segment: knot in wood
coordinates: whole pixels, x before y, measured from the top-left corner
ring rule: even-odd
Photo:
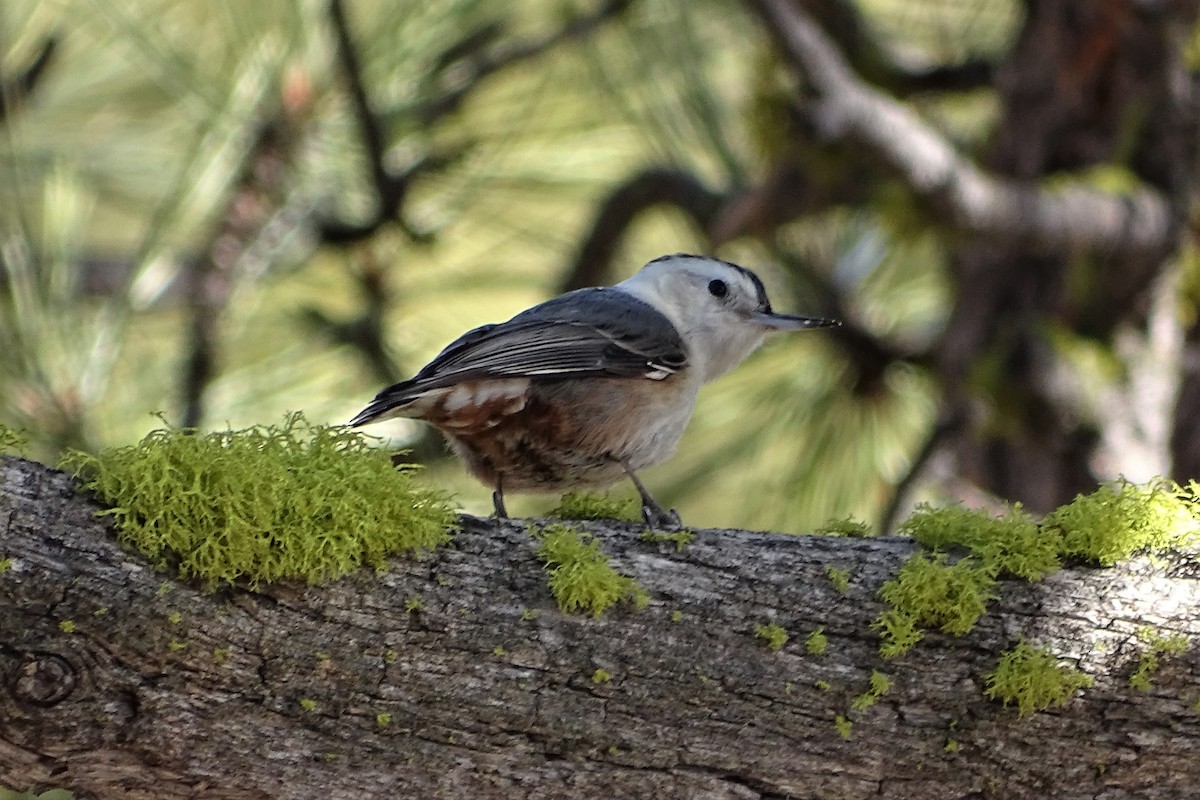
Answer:
[[[55,654],[40,652],[26,654],[10,673],[7,682],[7,690],[18,703],[40,707],[51,707],[65,700],[77,686],[77,673],[67,660]]]

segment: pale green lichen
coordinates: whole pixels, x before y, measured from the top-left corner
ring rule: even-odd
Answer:
[[[611,681],[613,676],[610,672],[602,668],[597,668],[592,676],[592,682],[597,685],[607,683]]]
[[[856,520],[850,517],[831,519],[813,532],[817,535],[856,538],[868,538],[873,536],[873,532],[865,522]]]
[[[1153,551],[1182,546],[1200,539],[1200,487],[1193,481],[1185,488],[1165,479],[1142,485],[1120,482],[1108,484],[1088,495],[1078,495],[1073,502],[1054,511],[1042,521],[1043,530],[1057,530],[1062,536],[1064,553],[1109,567],[1141,550]]]
[[[993,596],[994,579],[990,571],[972,557],[965,557],[951,565],[945,555],[938,553],[931,558],[923,554],[915,554],[902,566],[896,578],[885,583],[879,590],[879,595],[890,607],[872,624],[882,635],[881,655],[890,659],[904,653],[921,639],[921,627],[934,627],[953,635],[962,635],[971,630]]]
[[[644,607],[649,599],[648,594],[632,578],[620,574],[613,568],[595,540],[590,535],[556,523],[532,533],[540,542],[538,554],[549,573],[549,587],[561,610],[566,613],[581,611],[599,618],[608,608],[621,601],[629,601],[639,608]]]
[[[828,640],[824,633],[824,627],[822,626],[812,631],[806,639],[805,644],[806,650],[809,654],[818,655],[824,653],[828,645]]]
[[[121,542],[145,554],[160,568],[175,567],[181,575],[201,578],[208,588],[246,578],[253,585],[285,578],[299,578],[312,583],[346,574],[365,564],[381,570],[391,554],[426,551],[447,542],[456,517],[444,493],[414,484],[412,467],[396,469],[387,453],[373,447],[366,436],[343,426],[310,425],[300,414],[292,414],[280,425],[204,434],[171,428],[154,431],[135,446],[108,449],[95,456],[78,452],[68,454],[63,465],[75,471],[88,489],[110,507],[101,513],[115,518]]]
[[[1163,659],[1181,655],[1186,649],[1189,642],[1187,635],[1179,634],[1165,637],[1147,626],[1138,630],[1138,638],[1146,645],[1146,649],[1140,653],[1138,665],[1129,680],[1130,686],[1139,691],[1146,691],[1151,688],[1153,675],[1158,671]]]
[[[582,491],[572,491],[562,496],[557,507],[548,512],[548,516],[560,519],[581,521],[611,519],[635,521],[641,518],[638,504],[634,498],[612,496],[611,493],[601,493]]]
[[[1,423],[0,424],[0,455],[6,454],[24,457],[28,450],[28,439],[24,432]]]
[[[901,524],[898,531],[933,549],[941,551],[957,546],[968,548],[983,567],[994,575],[1007,574],[1030,580],[1036,580],[1060,568],[1059,554],[1062,549],[1062,537],[1057,531],[1040,529],[1037,523],[1017,504],[1010,506],[1004,516],[998,518],[981,511],[967,509],[956,505],[936,509],[921,503],[910,517]]]
[[[1060,659],[1047,649],[1037,649],[1023,641],[1001,655],[994,672],[985,677],[985,696],[1002,701],[1005,706],[1015,703],[1020,717],[1055,706],[1065,705],[1078,690],[1092,685],[1092,679],[1073,667],[1060,663]]]
[[[874,669],[869,680],[869,688],[852,701],[851,710],[861,712],[873,706],[891,687],[891,681],[887,675]]]
[[[673,543],[675,547],[676,552],[680,552],[694,539],[694,532],[686,529],[671,533],[665,533],[649,530],[645,531],[639,535],[639,540],[654,543]]]
[[[852,733],[853,723],[843,715],[839,715],[835,718],[834,725],[836,730],[843,740],[850,740]]]
[[[842,594],[846,593],[849,587],[850,570],[846,569],[836,568],[832,566],[826,566],[825,571],[826,576],[830,581],[838,592]]]
[[[755,635],[765,641],[770,649],[774,651],[778,651],[785,645],[789,638],[789,636],[784,628],[774,623],[759,625],[755,628]]]

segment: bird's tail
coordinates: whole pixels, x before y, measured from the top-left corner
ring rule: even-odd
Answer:
[[[412,381],[406,381],[389,387],[383,390],[361,411],[347,424],[352,427],[356,427],[385,419],[397,417],[408,416],[405,412],[407,406],[419,397],[419,393],[413,393]]]

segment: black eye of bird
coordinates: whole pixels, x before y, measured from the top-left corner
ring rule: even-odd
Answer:
[[[723,280],[715,279],[709,282],[708,287],[709,293],[718,298],[724,298],[728,293],[728,286]]]

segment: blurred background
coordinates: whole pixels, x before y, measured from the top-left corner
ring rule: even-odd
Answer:
[[[759,270],[780,310],[843,318],[841,330],[781,337],[706,391],[676,458],[642,476],[689,524],[809,531],[831,517],[854,516],[882,529],[917,501],[1019,502],[1042,512],[1107,478],[1200,474],[1200,279],[1193,239],[1199,41],[1194,2],[1058,0],[517,0],[3,0],[0,20],[0,422],[27,431],[33,457],[51,461],[64,449],[131,443],[165,422],[208,429],[276,422],[291,409],[325,423],[345,422],[383,386],[409,376],[456,335],[575,286],[613,283],[664,252],[706,252]],[[862,84],[1010,196],[1008,217],[959,207],[960,197],[913,179],[921,137],[840,133],[828,101],[838,100],[787,34],[790,24],[812,25]],[[401,420],[369,429],[428,466],[428,479],[455,491],[466,511],[488,513],[491,499],[447,453],[438,433]],[[1149,232],[1096,231],[1091,208],[1148,210]],[[554,498],[512,498],[516,515],[546,510]]]

